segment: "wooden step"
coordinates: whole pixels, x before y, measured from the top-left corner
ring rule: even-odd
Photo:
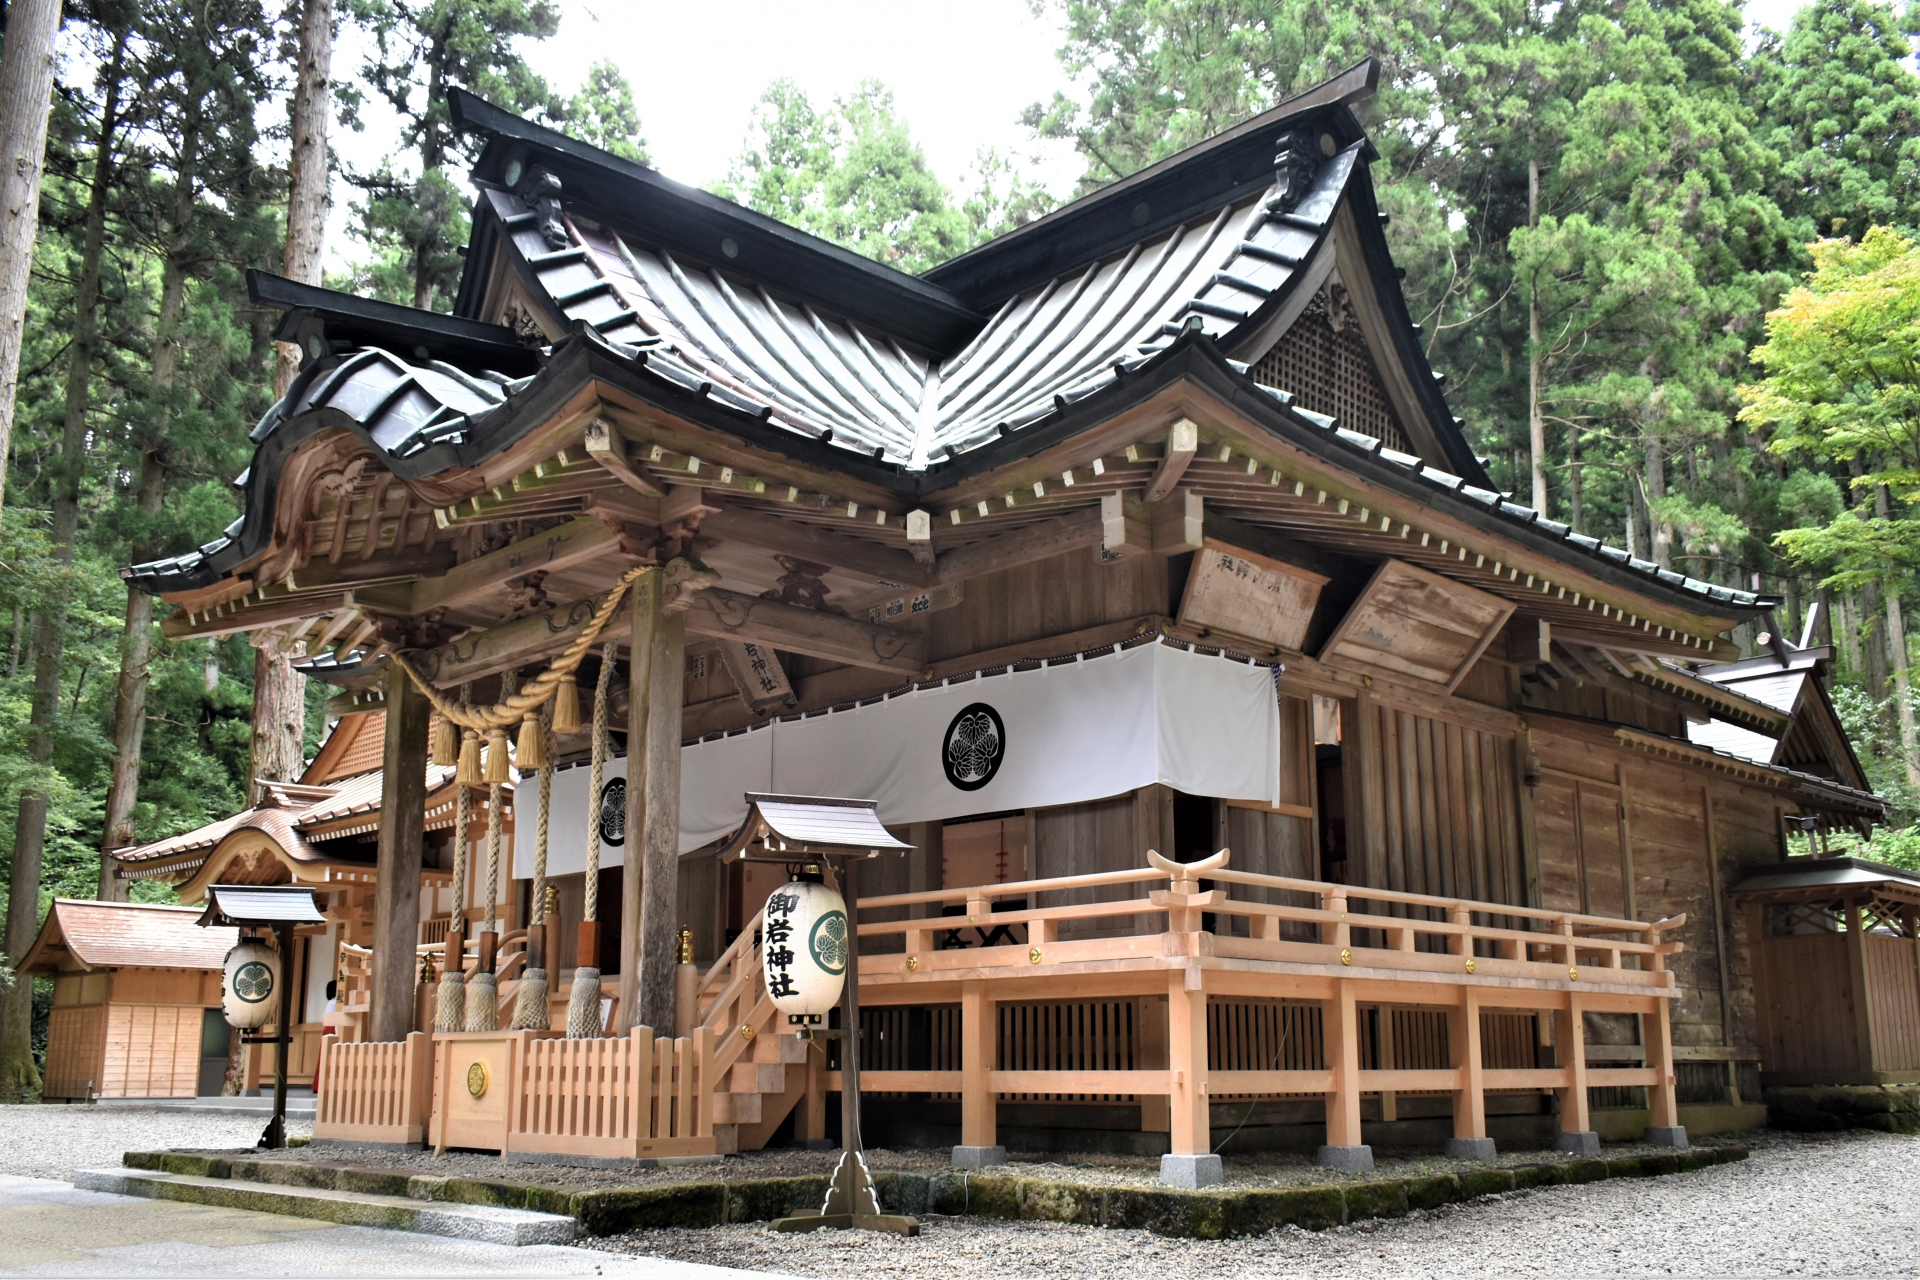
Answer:
[[[740,1062],[731,1067],[728,1085],[729,1092],[736,1094],[752,1094],[783,1091],[786,1086],[787,1065],[780,1063]]]
[[[751,1056],[753,1061],[761,1063],[802,1064],[806,1062],[809,1046],[795,1034],[788,1033],[774,1034],[769,1030],[757,1036],[753,1043]]]
[[[757,1093],[743,1093],[724,1092],[714,1095],[714,1122],[716,1126],[723,1124],[733,1125],[759,1123],[763,1111],[761,1095]]]

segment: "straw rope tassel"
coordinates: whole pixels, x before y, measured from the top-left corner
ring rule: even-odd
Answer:
[[[600,845],[598,812],[607,747],[607,702],[613,664],[612,651],[610,646],[602,651],[600,672],[595,692],[592,730],[585,875],[584,880],[585,902],[583,917],[587,922],[597,920],[597,889]],[[600,970],[581,965],[576,970],[574,982],[570,992],[567,1033],[569,1038],[596,1038],[602,1033],[600,1007]]]
[[[530,897],[530,929],[540,927],[547,890],[546,884],[553,749],[553,709],[551,704],[542,711],[538,721],[540,764],[535,837],[534,875]],[[543,954],[544,966],[525,967],[517,994],[512,1028],[516,1030],[546,1030],[550,1028],[548,966],[556,970],[560,967],[557,961]],[[558,941],[550,937],[545,944],[549,952]]]

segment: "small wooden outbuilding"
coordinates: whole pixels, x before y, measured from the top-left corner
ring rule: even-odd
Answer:
[[[128,1097],[186,1097],[219,1093],[228,1055],[229,1029],[220,1011],[223,957],[237,943],[237,929],[199,927],[198,909],[144,904],[57,899],[20,969],[23,974],[51,976],[55,984],[43,1093],[45,1098]]]
[[[1920,1083],[1920,874],[1851,857],[1803,858],[1764,868],[1735,886],[1730,896],[1744,911],[1753,961],[1755,1003],[1766,1085],[1850,1085]]]

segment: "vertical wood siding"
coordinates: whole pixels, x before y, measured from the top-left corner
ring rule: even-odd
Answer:
[[[1863,939],[1874,1040],[1872,1069],[1883,1071],[1909,1071],[1920,1067],[1920,973],[1915,970],[1920,951],[1913,939],[1869,932]]]
[[[44,1096],[62,1098],[83,1098],[90,1083],[97,1094],[101,1089],[107,1025],[107,1005],[55,1006],[50,1015],[44,1089]]]
[[[1525,903],[1525,880],[1518,829],[1512,737],[1480,728],[1417,714],[1377,699],[1361,701],[1361,715],[1368,719],[1358,744],[1366,787],[1364,821],[1374,830],[1365,834],[1362,884],[1398,890],[1516,904]]]

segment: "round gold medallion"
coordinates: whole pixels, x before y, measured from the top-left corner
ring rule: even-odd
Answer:
[[[1465,959],[1465,971],[1471,975],[1475,970],[1475,958],[1470,956]]]
[[[909,956],[906,961],[906,967],[911,971],[916,971],[920,964],[918,956]]]
[[[470,1064],[466,1074],[466,1086],[470,1095],[476,1099],[484,1095],[489,1086],[489,1072],[484,1062],[476,1061]]]
[[[1042,958],[1042,953],[1040,947],[1030,947],[1029,956],[1030,963],[1040,963]]]
[[[1569,967],[1569,981],[1578,981],[1579,977],[1579,971],[1577,967]]]
[[[1342,948],[1340,955],[1340,961],[1343,966],[1351,965],[1351,950],[1347,948]]]
[[[743,1023],[739,1029],[739,1034],[743,1040],[751,1040],[755,1034],[755,1030],[752,1025]]]

